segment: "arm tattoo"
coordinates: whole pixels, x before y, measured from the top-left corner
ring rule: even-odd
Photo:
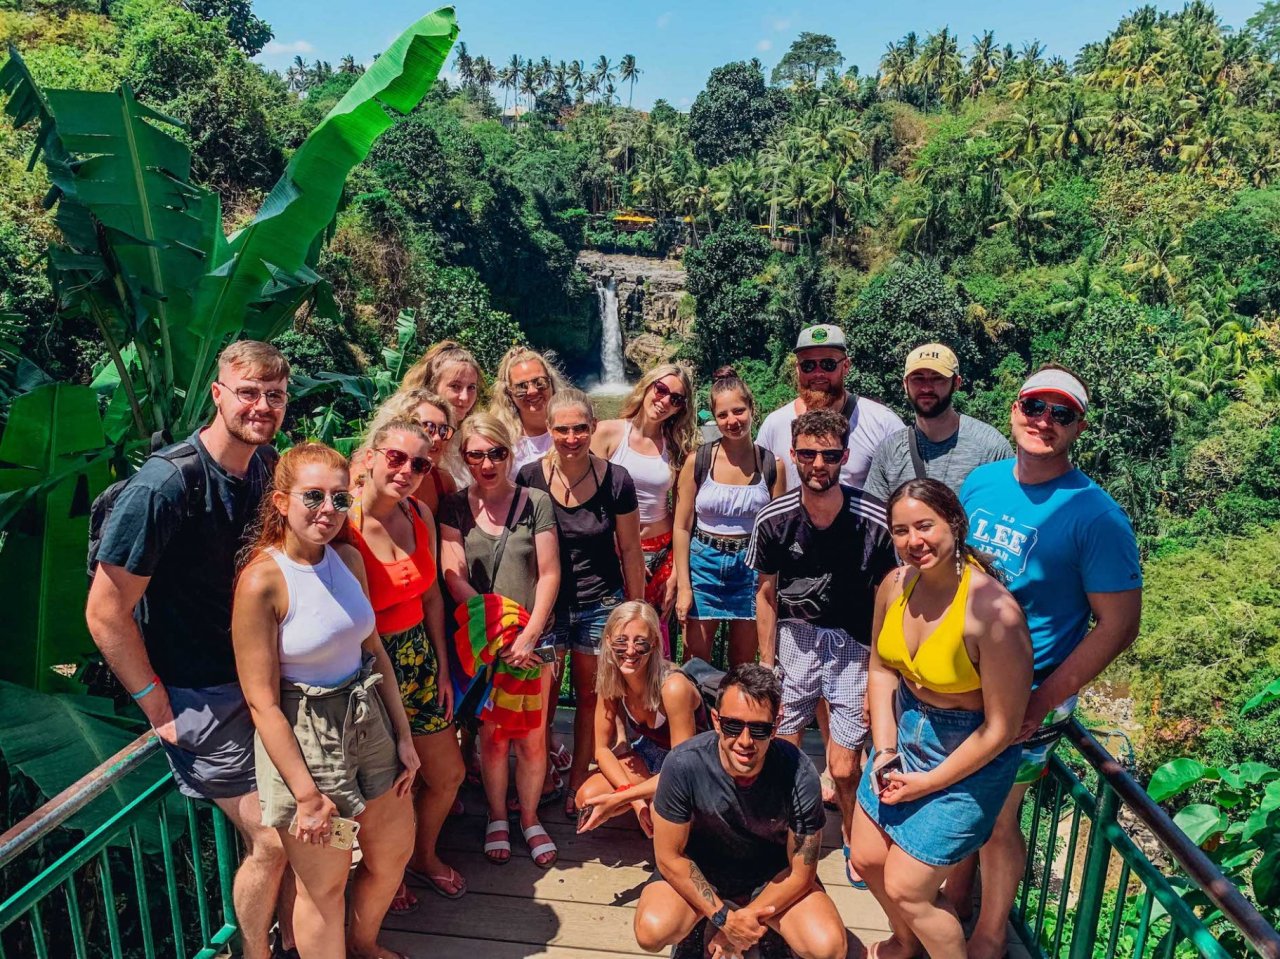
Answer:
[[[705,899],[708,904],[714,905],[715,899],[715,893],[713,888],[696,864],[691,859],[689,869],[690,878],[693,883],[696,890],[701,897]]]
[[[809,835],[802,837],[797,852],[801,855],[804,866],[812,866],[817,862],[821,848],[820,835],[816,832]]]

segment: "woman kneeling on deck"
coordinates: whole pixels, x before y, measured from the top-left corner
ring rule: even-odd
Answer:
[[[646,836],[653,836],[650,806],[657,787],[662,764],[672,748],[711,726],[700,692],[690,679],[662,655],[658,617],[650,603],[629,600],[614,610],[606,623],[597,677],[594,727],[596,744],[595,757],[600,770],[578,790],[576,802],[579,809],[590,809],[590,816],[581,822],[578,833],[588,831],[629,808],[633,809]],[[627,743],[611,748],[620,716],[623,721]]]
[[[858,789],[851,844],[852,861],[887,914],[894,935],[869,950],[870,959],[906,959],[926,952],[934,959],[964,959],[966,946],[961,923],[939,890],[950,871],[988,839],[1019,766],[1020,746],[1013,745],[1027,705],[1032,681],[1032,656],[1025,619],[1019,605],[966,542],[969,522],[952,489],[931,478],[906,482],[891,496],[886,510],[896,551],[906,565],[883,580],[876,598],[867,696],[875,751]]]
[[[353,503],[346,459],[321,443],[307,443],[285,452],[275,469],[272,493],[263,501],[260,531],[236,584],[232,629],[237,668],[257,731],[256,764],[263,825],[278,828],[298,885],[293,930],[301,959],[391,959],[399,954],[377,943],[378,933],[412,848],[414,827],[409,788],[420,763],[397,687],[389,658],[376,631],[361,554],[346,542],[333,547]],[[349,925],[345,897],[351,859],[352,817],[358,825],[363,864],[351,886]]]

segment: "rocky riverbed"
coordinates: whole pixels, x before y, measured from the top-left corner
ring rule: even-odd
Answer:
[[[687,335],[692,318],[681,318],[679,305],[686,294],[686,275],[680,261],[584,251],[578,257],[578,266],[596,282],[612,276],[616,284],[619,315],[623,331],[625,358],[633,375],[671,358]]]

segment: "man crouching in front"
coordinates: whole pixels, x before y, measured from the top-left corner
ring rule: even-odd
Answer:
[[[816,877],[824,818],[819,777],[810,759],[794,746],[774,738],[782,691],[772,671],[755,663],[735,666],[719,685],[717,709],[712,711],[713,730],[690,738],[672,750],[665,761],[653,806],[654,842],[658,873],[645,887],[638,902],[634,928],[639,947],[652,953],[679,942],[672,959],[737,959],[758,942],[763,956],[787,955],[786,946],[803,959],[843,959],[850,953],[846,930],[835,907]]]

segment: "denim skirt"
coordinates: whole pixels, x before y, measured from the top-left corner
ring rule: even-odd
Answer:
[[[866,764],[856,797],[866,814],[906,853],[929,866],[953,866],[980,848],[989,839],[998,815],[1012,787],[1021,755],[1021,745],[1014,744],[1006,748],[985,766],[947,788],[909,802],[891,805],[880,803],[872,782],[873,759]],[[923,772],[937,767],[985,720],[982,712],[936,708],[922,702],[900,681],[896,699],[898,750],[903,760],[903,772]]]
[[[755,620],[755,597],[757,574],[745,563],[746,549],[733,552],[726,552],[691,536],[690,549],[690,574],[693,597],[689,615],[699,620]]]

